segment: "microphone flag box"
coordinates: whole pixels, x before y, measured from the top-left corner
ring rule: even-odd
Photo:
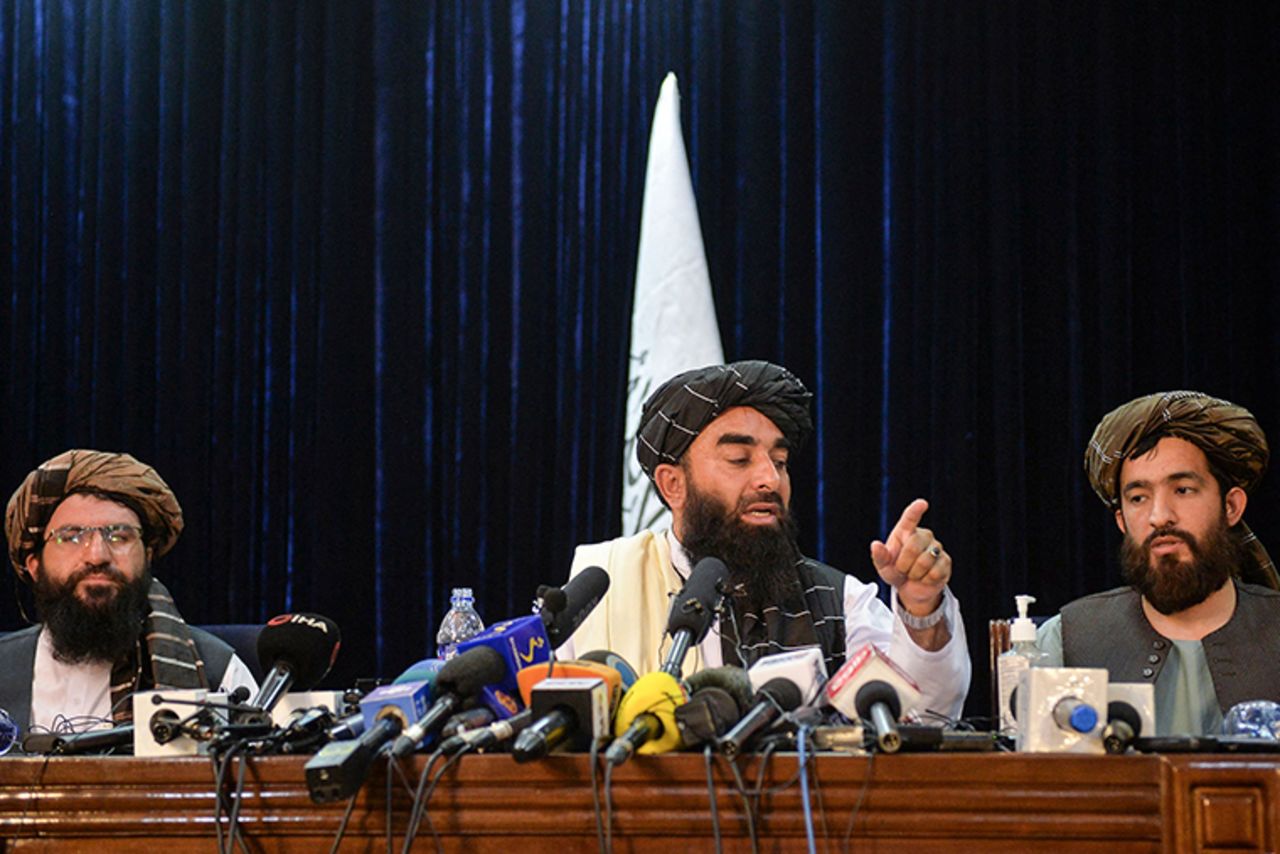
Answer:
[[[272,723],[276,726],[283,728],[288,726],[295,715],[317,707],[325,708],[337,718],[343,717],[344,704],[342,691],[318,690],[305,692],[290,692],[285,694],[272,709],[271,714]]]
[[[1016,717],[1018,725],[1017,750],[1022,752],[1105,754],[1101,731],[1105,727],[1108,697],[1108,671],[1103,668],[1034,667],[1021,672],[1016,700]]]
[[[400,721],[402,728],[407,728],[416,722],[425,715],[429,707],[431,682],[422,681],[380,686],[361,699],[359,705],[366,731],[372,728],[379,719],[392,718]]]
[[[220,692],[211,693],[206,689],[174,689],[159,691],[155,690],[136,693],[132,697],[134,728],[134,756],[139,757],[162,757],[206,755],[211,738],[219,727],[227,722],[227,710],[201,704],[226,704],[227,694]],[[193,734],[210,736],[197,738]]]
[[[1154,735],[1156,731],[1154,712],[1155,703],[1154,698],[1154,685],[1150,683],[1131,683],[1109,682],[1107,688],[1107,702],[1122,701],[1128,703],[1137,711],[1141,722],[1141,735]]]
[[[578,678],[565,678],[553,677],[542,681],[533,687],[530,706],[534,722],[557,709],[569,709],[578,722],[563,744],[570,751],[588,751],[593,743],[611,737],[610,718],[610,701],[606,682],[598,677]]]
[[[826,666],[822,651],[816,646],[764,656],[752,665],[747,672],[753,694],[772,679],[780,677],[788,679],[803,690],[802,705],[810,705],[816,700],[827,679]]]
[[[456,650],[460,654],[472,648],[483,645],[491,647],[502,655],[507,666],[503,681],[494,686],[513,699],[519,696],[517,674],[522,668],[549,660],[551,654],[550,645],[542,618],[536,614],[493,624],[483,631],[459,643]],[[502,717],[509,717],[511,713],[504,713],[497,709],[492,709]]]
[[[825,695],[829,704],[851,721],[859,720],[855,702],[858,688],[870,681],[879,680],[886,682],[897,691],[902,709],[902,718],[906,719],[910,714],[917,713],[922,703],[922,697],[919,687],[908,675],[873,644],[867,643],[854,653],[826,684]]]

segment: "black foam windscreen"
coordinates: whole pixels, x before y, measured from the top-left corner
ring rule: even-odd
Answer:
[[[770,700],[784,712],[793,711],[801,705],[803,700],[803,695],[799,686],[791,679],[784,677],[776,677],[766,682],[757,692],[755,701]]]
[[[688,702],[677,707],[674,712],[677,727],[681,734],[682,746],[688,748],[696,747],[715,740],[726,733],[742,718],[745,708],[730,692],[716,685],[706,685],[693,693]]]
[[[699,671],[688,677],[685,681],[686,686],[691,695],[705,688],[715,687],[727,693],[738,706],[739,714],[745,713],[752,706],[752,690],[748,673],[744,668],[733,666],[720,666]]]
[[[437,674],[434,685],[434,695],[438,696],[442,693],[447,692],[466,697],[476,694],[485,686],[501,681],[506,673],[506,663],[501,653],[489,646],[479,645],[466,650],[447,661]]]
[[[667,632],[670,636],[683,629],[692,633],[696,642],[700,642],[710,627],[716,607],[722,597],[721,588],[729,573],[727,566],[719,558],[707,557],[698,562],[685,585],[673,601],[667,624]]]
[[[891,684],[882,680],[871,680],[859,688],[855,696],[855,709],[860,717],[866,719],[871,718],[871,708],[877,703],[883,703],[887,706],[892,717],[896,720],[901,714],[901,703],[897,692]]]
[[[286,613],[270,619],[258,636],[257,649],[259,661],[265,668],[273,669],[277,663],[286,663],[292,671],[292,689],[302,691],[309,690],[324,677],[337,657],[341,641],[340,632],[335,622],[321,615],[304,613]]]
[[[544,596],[544,607],[549,613],[554,610],[554,614],[549,621],[544,621],[548,638],[553,649],[567,641],[601,600],[610,587],[610,577],[600,566],[589,566],[573,576],[560,590],[563,595],[563,604],[557,609],[550,608],[551,603],[560,604],[558,596]]]

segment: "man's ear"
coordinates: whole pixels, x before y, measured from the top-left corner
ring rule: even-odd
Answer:
[[[1243,515],[1248,499],[1247,493],[1240,486],[1235,486],[1228,490],[1224,498],[1226,521],[1229,528],[1239,522]]]
[[[34,584],[39,564],[39,558],[33,553],[26,556],[25,563],[24,581],[29,584]]]
[[[1122,509],[1118,508],[1114,511],[1115,515],[1115,520],[1118,528],[1122,534],[1127,534],[1127,528],[1124,519]]]
[[[687,496],[687,481],[683,467],[665,463],[657,466],[654,470],[653,481],[663,499],[674,513],[682,509]]]

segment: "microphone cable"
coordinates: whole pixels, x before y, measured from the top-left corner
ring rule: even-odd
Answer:
[[[709,800],[715,854],[722,854],[721,834],[715,786],[713,773],[714,761],[714,743],[709,740],[703,748],[704,764]]]
[[[420,776],[418,789],[414,796],[414,802],[404,844],[401,850],[406,854],[411,851],[413,841],[417,835],[424,818],[432,835],[436,851],[443,851],[438,832],[429,816],[428,809],[429,800],[445,774],[455,765],[460,762],[462,757],[474,747],[468,743],[458,752],[447,758],[443,765],[432,776],[431,767],[444,755],[440,747],[431,754]]]
[[[802,724],[798,730],[797,741],[797,747],[803,811],[808,849],[811,854],[816,854],[816,849],[814,829],[809,790],[808,757],[806,747],[811,728],[806,724]],[[814,771],[816,780],[816,767]]]
[[[396,776],[400,778],[408,795],[411,799],[416,797],[415,791],[399,761],[388,756],[384,796],[385,801],[386,843],[387,854],[393,854],[394,848],[394,815],[393,802],[394,780]]]
[[[850,842],[856,819],[870,786],[871,780],[874,770],[875,757],[879,754],[875,751],[868,751],[864,783],[855,802],[845,833],[843,843],[844,850],[850,850]]]
[[[591,772],[591,785],[593,804],[593,812],[596,826],[597,846],[600,854],[607,854],[608,850],[604,829],[598,778],[599,742],[594,740],[590,745],[589,760]]]
[[[737,790],[742,799],[747,823],[751,854],[758,854],[758,842],[755,821],[754,807],[741,772],[737,764],[736,758],[732,759],[725,758],[732,773]]]

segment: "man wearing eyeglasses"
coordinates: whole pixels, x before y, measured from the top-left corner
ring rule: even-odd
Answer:
[[[108,722],[118,724],[131,720],[133,691],[148,689],[231,689],[243,685],[253,692],[257,686],[249,670],[224,641],[184,622],[165,586],[151,576],[151,562],[172,548],[183,528],[182,510],[171,490],[154,470],[127,454],[73,449],[55,457],[30,473],[9,501],[4,519],[10,559],[20,578],[31,587],[40,624],[0,638],[0,709],[6,710],[22,730],[79,731]]]

